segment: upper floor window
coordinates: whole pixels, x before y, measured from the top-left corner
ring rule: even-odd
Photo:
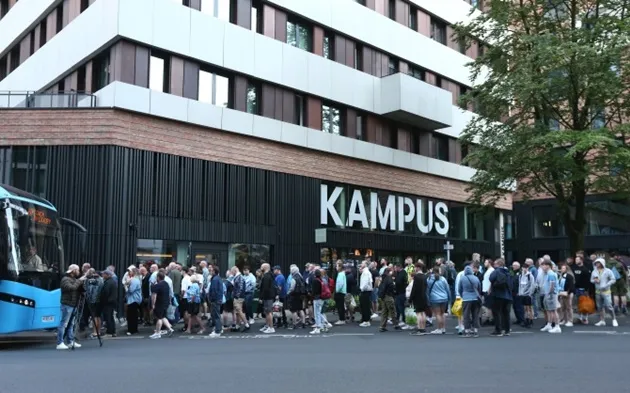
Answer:
[[[356,2],[361,5],[365,6],[366,4],[365,0],[353,0]]]
[[[591,112],[592,120],[591,128],[596,129],[604,128],[606,123],[605,111],[601,109],[598,110],[596,109]]]
[[[46,42],[47,34],[47,20],[46,18],[42,20],[40,27],[39,45],[40,49]]]
[[[399,68],[399,61],[397,58],[393,57],[390,56],[389,59],[389,66],[388,64],[389,71],[388,75],[394,74],[398,72]]]
[[[107,50],[105,53],[97,57],[93,60],[92,71],[92,82],[91,91],[96,92],[109,84],[110,80],[110,60],[109,53]]]
[[[483,8],[483,1],[481,0],[471,0],[471,3],[472,7],[477,9],[482,10]]]
[[[459,85],[460,94],[460,98],[468,94],[469,90],[466,86]],[[464,103],[459,103],[459,106],[463,109],[467,109],[466,105],[462,104]]]
[[[150,58],[149,67],[149,89],[162,92],[168,92],[169,88],[169,70],[168,57],[161,54],[152,53]]]
[[[307,51],[311,51],[312,45],[311,46],[312,38],[312,29],[304,23],[289,20],[286,25],[287,41],[288,44],[299,48]]]
[[[341,135],[342,133],[341,111],[329,104],[322,104],[322,130],[325,132],[337,135]]]
[[[361,140],[365,140],[365,133],[367,122],[367,118],[366,116],[362,114],[358,114],[357,116],[356,123],[356,130],[355,135],[356,139]]]
[[[410,7],[409,10],[408,27],[415,31],[418,31],[418,11],[415,7]]]
[[[6,76],[8,74],[7,69],[7,58],[6,56],[2,58],[0,58],[0,81],[2,81]]]
[[[212,16],[216,17],[229,23],[231,13],[230,4],[230,0],[201,0],[201,12],[205,13]]]
[[[446,25],[444,22],[431,18],[431,38],[436,41],[446,46],[447,39],[446,38]]]
[[[252,0],[251,15],[251,27],[250,25],[251,30],[260,33],[262,33],[262,19],[259,17],[263,15],[260,13],[261,7],[260,3],[258,1],[254,0],[253,2]]]
[[[302,95],[295,95],[295,108],[294,106],[295,114],[294,119],[296,124],[300,126],[305,126],[306,124],[305,113],[306,101]]]
[[[251,81],[248,82],[246,101],[247,113],[254,114],[258,115],[260,107],[259,103],[260,91],[260,87],[258,83]]]
[[[363,49],[362,45],[358,44],[354,46],[354,65],[355,69],[359,70],[363,70]]]
[[[228,107],[229,99],[229,84],[230,86],[229,78],[206,69],[201,69],[199,72],[198,99],[199,101],[218,106],[224,107]],[[248,110],[249,108],[249,89],[248,91]],[[257,98],[260,95],[256,95]]]
[[[323,39],[323,57],[330,60],[334,59],[333,53],[334,55],[334,50],[333,45],[334,41],[331,34],[327,32],[326,32]]]
[[[90,4],[89,0],[81,0],[80,9],[81,14],[83,12],[88,8]]]
[[[396,4],[396,0],[388,0],[388,17],[393,20],[395,20]]]
[[[57,7],[56,12],[56,33],[58,33],[62,30],[63,26],[63,14],[64,2],[63,2]]]
[[[415,78],[420,80],[425,81],[425,74],[424,70],[414,66],[411,66],[408,74]]]
[[[441,135],[434,134],[432,137],[432,142],[431,156],[436,159],[444,161],[449,161],[449,142],[448,137]]]
[[[4,17],[7,13],[9,8],[8,0],[0,0],[0,18]]]
[[[9,73],[14,71],[20,64],[20,45],[16,45],[10,52],[10,56]]]

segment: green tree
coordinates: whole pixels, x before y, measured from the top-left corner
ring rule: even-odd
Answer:
[[[468,124],[460,138],[470,148],[465,161],[479,170],[472,180],[470,201],[481,206],[492,205],[515,189],[527,199],[539,194],[547,194],[556,199],[560,218],[569,237],[571,253],[583,248],[587,214],[586,198],[588,194],[601,193],[630,194],[630,149],[628,145],[630,110],[630,65],[628,61],[630,46],[630,0],[489,0],[490,10],[456,26],[456,38],[468,46],[480,39],[487,43],[481,55],[470,65],[474,88],[462,98],[462,105],[473,105],[480,116]]]

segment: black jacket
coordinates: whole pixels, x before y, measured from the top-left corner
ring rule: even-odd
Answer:
[[[398,295],[407,293],[406,292],[406,288],[408,284],[408,276],[406,270],[402,270],[396,274],[395,282],[395,286],[396,294]]]
[[[116,306],[118,302],[118,288],[117,281],[110,277],[104,281],[103,287],[102,289],[100,298],[101,304],[105,305]]]
[[[353,274],[351,273],[346,273],[346,278],[347,292],[348,294],[352,294],[356,293],[357,289],[357,282]]]
[[[565,279],[564,290],[565,291],[569,294],[575,293],[575,279],[572,274],[570,274],[566,273],[562,274],[562,278],[564,278]]]
[[[414,306],[419,312],[423,312],[427,308],[428,304],[427,297],[427,286],[426,282],[427,280],[425,275],[421,273],[416,273],[413,280],[413,285],[412,290],[410,296],[410,300],[414,305]]]
[[[319,300],[321,297],[322,289],[322,285],[321,278],[319,278],[313,277],[311,285],[311,293],[314,299]]]
[[[73,307],[77,307],[80,292],[84,282],[74,277],[67,273],[62,279],[60,283],[61,291],[61,304]]]
[[[147,273],[145,277],[142,280],[142,293],[143,299],[147,299],[150,298],[150,280],[151,274]]]
[[[585,265],[581,266],[581,267],[574,264],[572,268],[575,278],[574,283],[574,287],[587,290],[591,288],[592,284],[590,280],[591,278],[592,270]]]
[[[275,282],[274,278],[271,272],[268,272],[263,275],[261,282],[260,291],[260,299],[265,300],[275,300],[276,295]]]
[[[383,274],[381,283],[379,287],[379,296],[382,300],[383,299],[387,296],[395,296],[395,287],[394,282],[390,274]]]

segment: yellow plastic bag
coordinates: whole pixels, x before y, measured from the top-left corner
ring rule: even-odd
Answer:
[[[451,309],[451,313],[456,316],[460,318],[463,314],[463,302],[461,298],[457,299],[456,299]]]

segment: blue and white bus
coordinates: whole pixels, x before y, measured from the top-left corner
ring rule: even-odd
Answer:
[[[14,333],[24,331],[57,328],[60,322],[60,280],[66,269],[61,228],[63,224],[73,226],[84,234],[85,228],[73,221],[59,217],[56,208],[49,201],[7,185],[0,185],[0,334]]]

